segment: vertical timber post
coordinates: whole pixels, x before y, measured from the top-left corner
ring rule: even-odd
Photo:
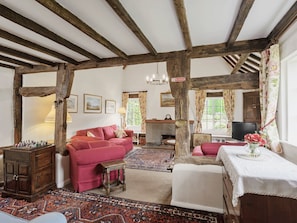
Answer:
[[[56,151],[60,153],[60,154],[64,154],[66,150],[66,139],[67,121],[66,123],[67,115],[67,103],[66,99],[69,97],[73,81],[74,74],[73,70],[69,70],[65,65],[66,64],[60,64],[59,67],[57,74],[56,89],[56,97],[55,106],[56,110],[55,131],[55,139]]]
[[[13,100],[14,120],[14,145],[22,140],[22,123],[23,117],[22,113],[23,109],[22,103],[23,99],[21,94],[19,93],[19,89],[22,87],[23,83],[23,75],[17,72],[16,71],[14,76],[13,91]]]
[[[188,93],[190,86],[190,57],[185,53],[177,54],[175,58],[169,59],[167,62],[167,71],[169,76],[170,82],[171,93],[175,99],[175,116],[176,136],[175,155],[176,157],[187,156],[190,154],[190,130],[188,113],[189,105],[189,98]],[[180,82],[171,82],[172,78],[179,78],[184,76],[184,81]]]

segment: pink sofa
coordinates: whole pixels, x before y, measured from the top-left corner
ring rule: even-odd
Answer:
[[[126,156],[126,149],[120,145],[116,145],[105,140],[97,140],[89,141],[76,139],[72,139],[66,146],[69,152],[70,162],[70,176],[73,187],[76,192],[80,192],[84,191],[98,187],[102,184],[102,177],[99,169],[99,165],[101,162],[122,159]],[[117,175],[116,171],[111,171],[111,180],[115,179]]]
[[[124,146],[124,147],[127,153],[128,152],[133,149],[133,130],[119,130],[116,125],[109,125],[111,126],[98,127],[80,130],[77,131],[75,136],[72,136],[71,139],[79,140],[84,141],[90,141],[105,140],[114,144]]]
[[[234,146],[243,146],[247,144],[244,142],[210,142],[208,143],[202,143],[201,145],[197,146],[193,149],[192,155],[195,156],[216,156],[220,147],[223,145]]]

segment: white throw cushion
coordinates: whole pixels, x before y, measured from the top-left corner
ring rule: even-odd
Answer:
[[[87,136],[90,137],[96,137],[92,132],[88,131],[87,132]]]

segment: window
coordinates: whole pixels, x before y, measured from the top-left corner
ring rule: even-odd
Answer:
[[[130,95],[128,101],[127,105],[126,122],[127,129],[130,129],[135,131],[136,132],[140,132],[141,130],[141,122],[142,122],[140,110],[140,104],[138,96],[138,94],[136,95]]]
[[[292,144],[297,145],[296,131],[297,119],[297,112],[296,114],[297,106],[296,100],[297,88],[296,82],[297,80],[297,52],[296,52],[286,60],[283,64],[283,68],[284,75],[281,76],[281,81],[283,82],[281,86],[281,93],[280,91],[281,97],[280,102],[283,106],[282,105],[281,110],[279,113],[282,117],[278,117],[281,131],[281,139],[287,141]]]
[[[202,119],[202,131],[206,133],[210,133],[216,135],[227,135],[227,126],[228,122],[227,117],[225,112],[224,101],[223,97],[207,97],[205,101],[205,105],[203,114]]]

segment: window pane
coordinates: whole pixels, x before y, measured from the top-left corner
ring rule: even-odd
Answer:
[[[227,132],[227,117],[225,111],[224,105],[224,101],[222,97],[213,97],[209,98],[206,98],[205,103],[205,105],[202,120],[202,131],[206,133],[210,133],[220,135],[225,135]]]
[[[126,121],[126,125],[128,129],[131,129],[137,132],[137,131],[139,132],[141,128],[141,120],[142,122],[140,110],[139,98],[130,98],[128,99],[127,108]]]

